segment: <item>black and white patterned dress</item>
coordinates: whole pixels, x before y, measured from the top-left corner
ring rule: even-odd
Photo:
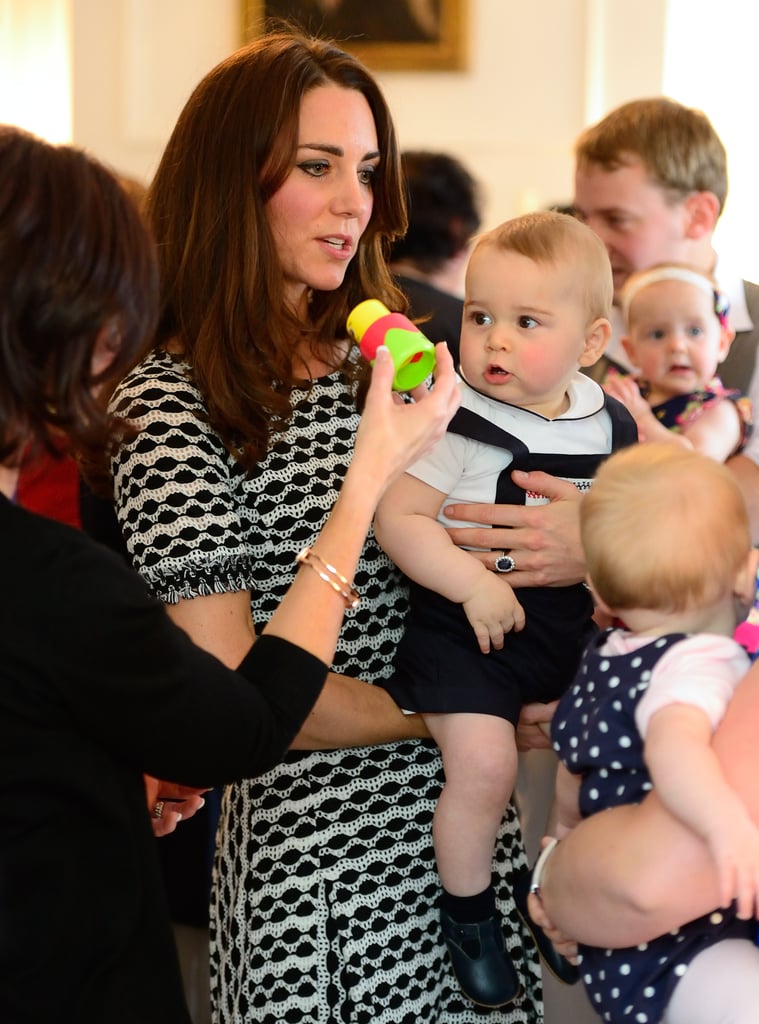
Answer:
[[[223,1022],[394,1024],[469,1024],[486,1015],[491,1024],[541,1024],[540,970],[531,944],[518,923],[509,897],[511,870],[526,863],[513,809],[501,827],[495,865],[507,944],[522,979],[523,997],[502,1011],[481,1011],[462,997],[449,970],[438,922],[439,885],[431,839],[431,822],[443,778],[439,753],[432,743],[410,741],[366,748],[289,755],[284,763],[262,777],[228,787],[223,800],[212,902],[212,994],[216,1019]],[[135,567],[163,601],[251,588],[256,628],[264,626],[294,577],[294,554],[314,539],[334,501],[350,459],[358,420],[354,398],[343,376],[336,372],[293,394],[293,416],[287,431],[274,441],[265,459],[247,476],[202,418],[203,404],[184,364],[167,353],[153,353],[118,387],[111,408],[139,423],[140,432],[113,460],[118,515]],[[357,612],[347,614],[333,668],[370,682],[388,675],[406,611],[406,592],[395,569],[370,534],[354,579],[363,599]]]

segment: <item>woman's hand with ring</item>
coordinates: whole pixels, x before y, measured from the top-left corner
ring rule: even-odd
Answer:
[[[502,551],[499,555],[496,556],[494,564],[494,570],[498,573],[510,573],[516,570],[516,565],[515,560],[510,553],[506,551]]]
[[[205,805],[203,794],[208,791],[208,787],[201,789],[164,781],[145,774],[144,780],[151,823],[154,835],[163,836],[173,832],[181,821],[191,817]]]

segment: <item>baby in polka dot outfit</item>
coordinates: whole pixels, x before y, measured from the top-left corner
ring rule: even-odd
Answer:
[[[552,723],[552,741],[561,761],[549,831],[561,839],[579,820],[615,805],[639,802],[653,786],[668,809],[705,840],[718,867],[723,907],[647,944],[621,950],[580,946],[581,971],[591,1002],[603,1020],[616,1024],[695,1024],[700,992],[725,987],[725,1006],[731,999],[738,1006],[719,1021],[744,1022],[759,1020],[759,1005],[744,994],[759,991],[759,951],[751,940],[759,890],[759,831],[722,775],[709,743],[737,684],[750,666],[748,656],[734,639],[737,602],[752,602],[759,551],[752,549],[745,503],[729,470],[708,457],[661,442],[631,447],[612,456],[601,468],[581,508],[581,526],[590,586],[600,610],[626,625],[603,631],[590,643],[572,687],[561,700]]]

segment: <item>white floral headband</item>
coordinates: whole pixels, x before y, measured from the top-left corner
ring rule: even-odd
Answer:
[[[694,285],[713,299],[715,313],[723,327],[727,327],[727,317],[729,309],[729,303],[725,295],[713,286],[711,282],[701,274],[685,267],[671,266],[662,266],[653,268],[635,277],[633,281],[624,286],[621,298],[622,310],[627,323],[629,313],[629,309],[633,299],[641,290],[655,283],[670,280],[677,280]]]

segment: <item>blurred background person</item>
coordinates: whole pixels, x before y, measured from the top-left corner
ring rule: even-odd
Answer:
[[[447,342],[458,367],[460,333],[463,310],[464,278],[472,238],[481,226],[481,191],[478,182],[459,160],[449,154],[420,150],[402,152],[401,160],[407,193],[409,225],[405,235],[391,246],[391,268],[399,285],[409,299],[411,317],[420,320],[420,329],[432,342]]]

